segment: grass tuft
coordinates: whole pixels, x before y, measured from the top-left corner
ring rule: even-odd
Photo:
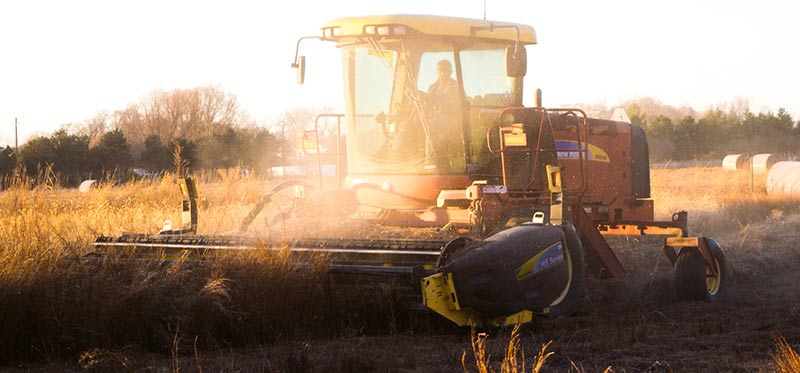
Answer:
[[[516,324],[512,330],[508,342],[506,346],[503,360],[500,366],[500,373],[515,373],[526,372],[524,349],[521,346],[520,325]],[[495,372],[491,368],[491,356],[487,351],[486,344],[488,337],[488,333],[477,333],[473,327],[470,334],[470,342],[476,369],[478,373],[488,373]],[[531,372],[536,373],[542,372],[546,362],[554,353],[547,350],[553,341],[549,341],[542,346],[536,357],[533,361]],[[465,349],[462,354],[461,364],[464,372],[469,372],[467,365],[467,353]]]
[[[775,341],[775,349],[772,353],[772,359],[773,357],[775,371],[781,373],[793,373],[800,372],[800,354],[795,350],[791,346],[784,337],[778,337]]]

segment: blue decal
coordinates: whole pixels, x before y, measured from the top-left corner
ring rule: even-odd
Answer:
[[[534,273],[545,269],[560,263],[564,262],[564,257],[563,246],[561,242],[558,242],[547,249],[543,252],[536,263],[534,270]]]

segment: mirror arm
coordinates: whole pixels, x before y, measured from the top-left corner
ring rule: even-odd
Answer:
[[[294,59],[291,67],[297,69],[297,83],[301,85],[304,83],[305,71],[305,56],[299,56],[299,48],[302,41],[306,39],[315,38],[320,39],[316,36],[304,36],[297,41]]]
[[[292,68],[296,68],[299,66],[298,61],[299,52],[300,44],[303,40],[315,38],[313,39],[319,39],[319,36],[305,36],[300,38],[299,38],[296,44],[296,48],[294,57],[293,61],[291,65]]]

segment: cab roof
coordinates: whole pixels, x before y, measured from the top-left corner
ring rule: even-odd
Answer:
[[[337,40],[343,37],[367,35],[374,32],[379,26],[388,26],[392,28],[396,26],[405,26],[405,34],[414,32],[432,36],[455,37],[474,37],[501,41],[516,42],[518,37],[521,44],[536,44],[536,36],[534,28],[528,25],[514,23],[430,15],[400,14],[402,15],[386,15],[360,16],[340,18],[327,22],[322,28],[323,39],[330,40]]]

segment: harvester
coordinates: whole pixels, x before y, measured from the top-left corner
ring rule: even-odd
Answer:
[[[228,235],[198,235],[197,191],[192,178],[181,179],[183,195],[183,227],[176,229],[166,228],[158,233],[128,233],[115,237],[101,236],[95,241],[96,254],[124,253],[137,258],[161,258],[179,255],[206,258],[230,250],[289,250],[299,266],[314,253],[325,253],[328,271],[406,278],[419,291],[422,305],[459,325],[492,325],[530,321],[535,315],[566,315],[576,311],[585,270],[602,279],[621,276],[625,271],[605,236],[664,236],[663,252],[673,265],[678,299],[718,300],[729,285],[728,267],[722,249],[713,239],[689,235],[686,212],[677,212],[667,221],[656,221],[651,197],[647,139],[642,129],[630,123],[590,118],[579,108],[544,108],[539,90],[533,107],[523,107],[523,82],[528,66],[526,47],[537,43],[534,28],[521,24],[425,15],[391,15],[339,18],[322,26],[320,35],[299,38],[293,64],[300,84],[305,80],[306,58],[299,53],[302,42],[311,38],[332,43],[341,50],[344,88],[344,115],[321,115],[311,133],[318,140],[321,123],[336,123],[336,201],[353,201],[354,208],[337,211],[343,225],[353,221],[430,232],[402,237],[305,237],[265,246],[248,228],[264,206],[271,204],[278,192],[290,190],[305,198],[280,211],[284,218],[323,193],[306,183],[288,180],[263,196],[242,223],[241,232]]]

